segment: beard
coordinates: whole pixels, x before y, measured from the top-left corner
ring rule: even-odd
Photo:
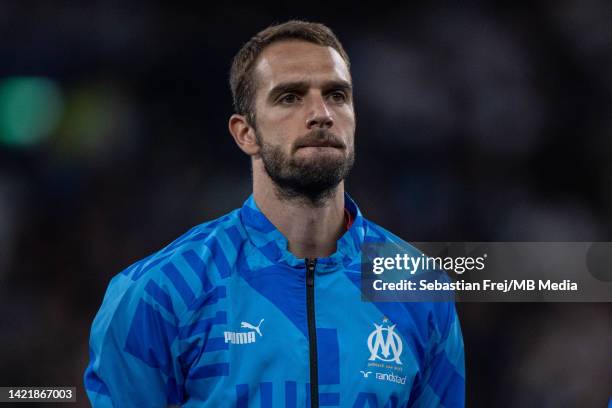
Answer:
[[[347,148],[349,153],[345,156],[323,154],[319,157],[309,158],[295,158],[285,153],[280,146],[272,145],[264,142],[260,134],[256,131],[256,138],[261,148],[260,154],[266,171],[276,186],[277,193],[281,199],[291,200],[300,199],[305,200],[310,204],[317,207],[323,206],[327,199],[332,196],[340,182],[348,176],[354,163],[354,146],[345,146],[336,135],[324,129],[320,129],[308,133],[302,138],[298,140],[292,148],[294,154],[300,147],[307,146],[313,141],[324,141],[334,146]]]

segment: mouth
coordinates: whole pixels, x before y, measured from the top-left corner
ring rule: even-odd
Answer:
[[[307,143],[301,144],[296,147],[296,150],[302,148],[306,148],[310,147],[317,148],[329,148],[344,149],[344,144],[332,141],[324,140],[320,140],[322,141],[312,141]]]
[[[325,150],[330,149],[345,150],[346,146],[340,137],[328,130],[324,129],[317,129],[311,131],[296,141],[294,148],[294,152],[303,148],[313,148],[317,150]]]

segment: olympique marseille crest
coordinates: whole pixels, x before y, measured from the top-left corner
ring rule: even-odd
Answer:
[[[375,329],[369,336],[367,340],[367,344],[371,354],[370,353],[369,361],[375,361],[379,360],[385,362],[394,362],[401,365],[402,363],[400,359],[403,347],[402,341],[399,335],[394,332],[396,325],[384,325],[388,321],[385,317],[381,325],[374,323]]]
[[[390,324],[388,318],[384,317],[381,324],[373,323],[374,329],[369,335],[367,339],[367,346],[369,350],[369,356],[366,370],[360,371],[363,379],[368,379],[372,378],[376,381],[388,382],[402,385],[406,384],[407,375],[402,375],[403,370],[401,358],[403,347],[403,343],[401,337],[395,330],[397,324]],[[373,373],[373,378],[369,375]]]

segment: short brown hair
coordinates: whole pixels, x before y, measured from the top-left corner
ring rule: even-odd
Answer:
[[[246,43],[234,57],[230,72],[230,85],[232,93],[234,109],[236,113],[246,116],[247,120],[251,126],[255,126],[254,98],[256,91],[255,79],[253,75],[254,64],[265,47],[275,42],[294,39],[310,42],[318,45],[331,47],[337,51],[350,69],[350,63],[349,58],[342,45],[331,29],[320,23],[315,23],[297,20],[292,20],[281,24],[273,25],[259,32]]]

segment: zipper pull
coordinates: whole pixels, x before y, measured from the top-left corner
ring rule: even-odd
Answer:
[[[316,258],[310,259],[311,258],[307,258],[305,259],[307,271],[307,285],[310,286],[314,286],[314,274],[316,263]]]

